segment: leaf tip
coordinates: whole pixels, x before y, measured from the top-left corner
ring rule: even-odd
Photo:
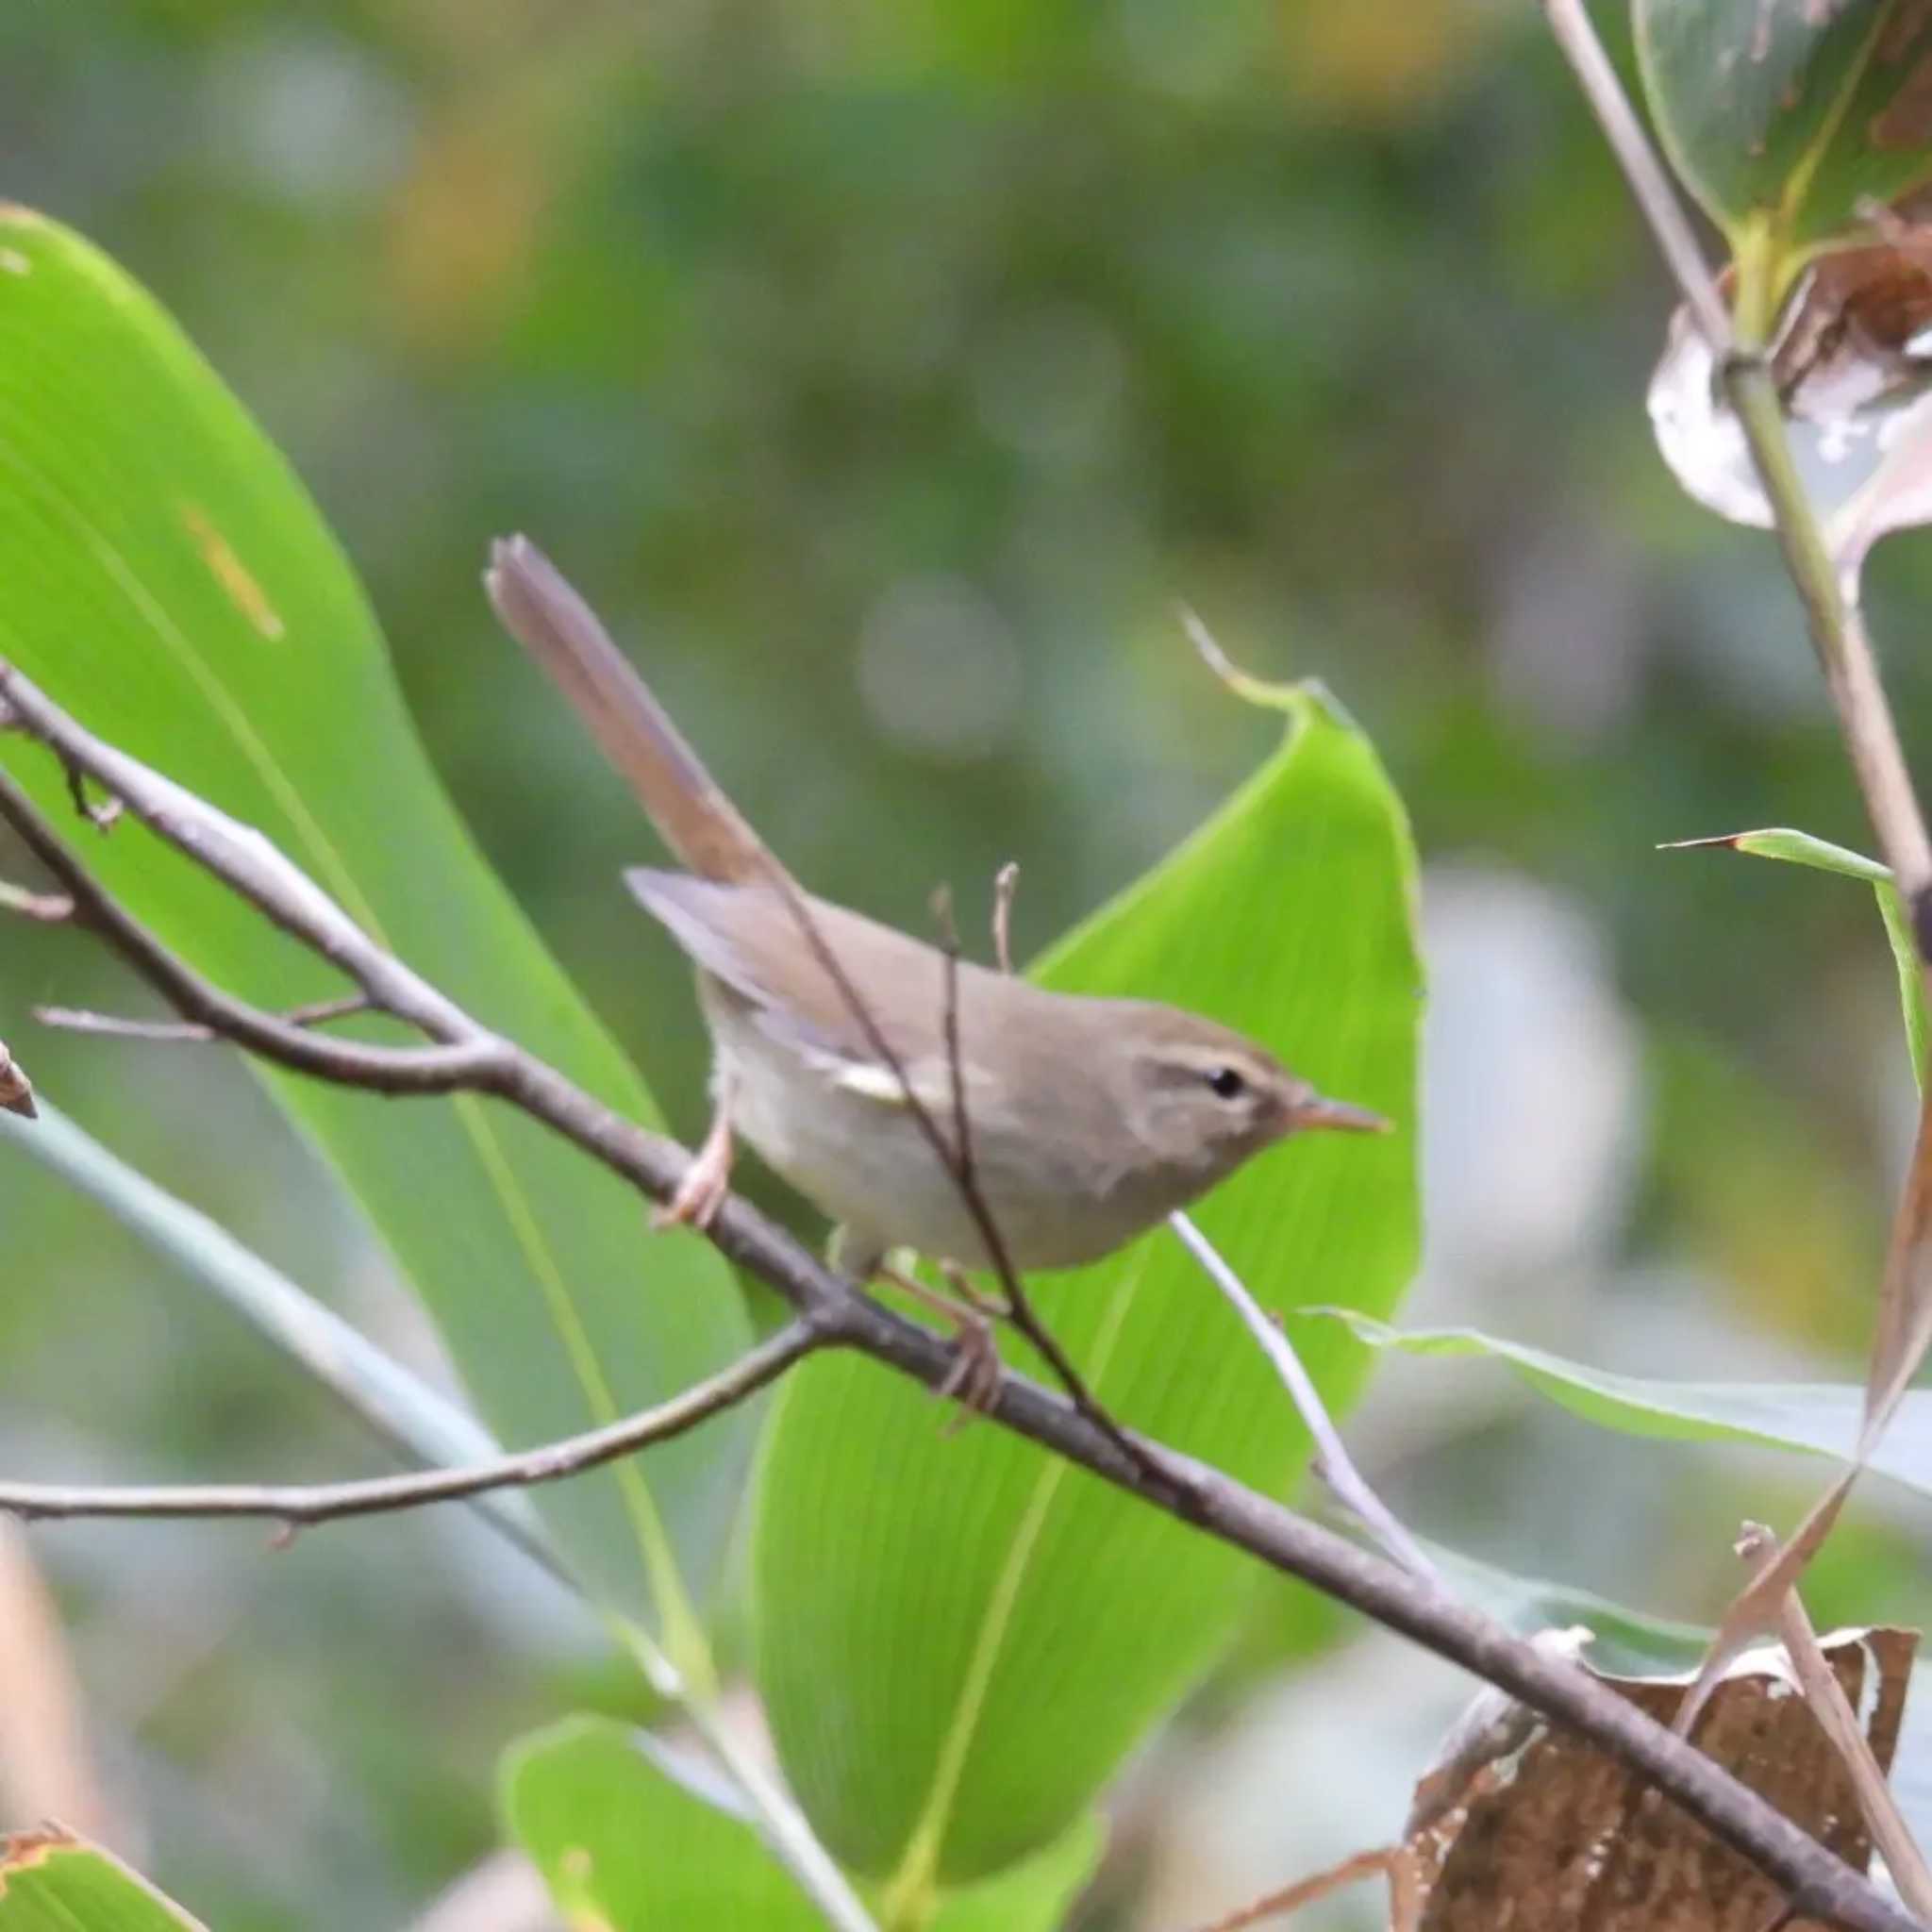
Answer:
[[[1299,719],[1312,710],[1321,712],[1351,730],[1357,728],[1348,712],[1319,679],[1311,678],[1274,683],[1246,672],[1234,662],[1192,607],[1182,601],[1174,607],[1183,627],[1200,658],[1228,691],[1245,703],[1288,713]]]

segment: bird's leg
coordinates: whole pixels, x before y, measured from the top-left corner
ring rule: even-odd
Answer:
[[[734,1155],[734,1142],[730,1113],[731,1091],[728,1075],[721,1075],[714,1096],[714,1112],[705,1139],[681,1178],[669,1202],[652,1212],[651,1224],[657,1231],[680,1224],[706,1230],[728,1195]]]
[[[952,1426],[961,1426],[971,1414],[988,1412],[998,1392],[1003,1368],[994,1341],[991,1316],[999,1311],[949,1264],[941,1264],[955,1293],[947,1293],[926,1284],[914,1275],[881,1259],[873,1271],[874,1277],[891,1283],[954,1324],[956,1354],[954,1364],[933,1392],[941,1398],[955,1396],[968,1413]]]

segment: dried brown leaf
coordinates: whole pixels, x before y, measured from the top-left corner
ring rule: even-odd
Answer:
[[[1444,1815],[1413,1845],[1416,1875],[1427,1893],[1417,1932],[1492,1932],[1499,1924],[1534,1925],[1543,1932],[1763,1932],[1782,1906],[1776,1887],[1630,1771],[1573,1735],[1538,1722],[1521,1751],[1476,1773],[1462,1806]],[[1863,1871],[1873,1849],[1851,1773],[1797,1688],[1797,1672],[1782,1649],[1742,1657],[1709,1699],[1696,1740],[1702,1748],[1853,1867]],[[1915,1637],[1909,1632],[1878,1630],[1834,1634],[1822,1650],[1849,1705],[1871,1710],[1867,1735],[1877,1765],[1889,1767],[1896,1740]],[[1672,1722],[1688,1690],[1687,1681],[1605,1679],[1613,1689],[1663,1723]],[[1815,1921],[1792,1921],[1793,1932],[1815,1932]]]

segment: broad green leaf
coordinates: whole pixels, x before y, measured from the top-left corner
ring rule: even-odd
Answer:
[[[199,1923],[111,1856],[55,1825],[0,1840],[0,1932],[203,1932]]]
[[[1346,1308],[1313,1311],[1335,1315],[1374,1349],[1396,1349],[1418,1356],[1489,1357],[1511,1368],[1529,1385],[1584,1419],[1633,1435],[1670,1440],[1732,1441],[1808,1453],[1850,1464],[1860,1429],[1865,1399],[1862,1385],[1700,1383],[1629,1376],[1597,1369],[1466,1327],[1402,1331]],[[1907,1393],[1867,1466],[1924,1493],[1932,1493],[1932,1391]]]
[[[1753,225],[1768,227],[1785,248],[1796,248],[1842,230],[1864,197],[1886,203],[1932,175],[1932,116],[1925,108],[1932,73],[1932,15],[1915,0],[1869,0],[1869,4],[1820,8],[1810,0],[1636,0],[1633,18],[1645,91],[1661,138],[1678,175],[1734,244]]]
[[[1878,861],[1802,832],[1787,828],[1768,828],[1733,835],[1674,842],[1664,849],[1686,850],[1717,847],[1797,864],[1866,881],[1872,884],[1896,967],[1909,1052],[1917,1082],[1924,1087],[1927,1046],[1927,1016],[1924,991],[1909,920],[1889,868]]]
[[[505,1758],[504,1805],[511,1834],[541,1870],[565,1919],[612,1932],[671,1932],[694,1925],[730,1927],[732,1932],[817,1932],[823,1922],[747,1822],[671,1774],[652,1741],[612,1721],[580,1716],[516,1744]],[[1088,1814],[1045,1852],[992,1882],[948,1898],[931,1924],[931,1932],[1054,1932],[1098,1861],[1103,1835],[1098,1819]]]
[[[92,729],[263,831],[384,942],[485,1021],[553,1062],[627,1116],[657,1119],[642,1087],[490,872],[432,773],[405,708],[375,622],[345,560],[288,466],[154,302],[85,242],[31,213],[0,214],[0,652]],[[508,1109],[475,1100],[391,1102],[270,1073],[270,1087],[334,1166],[433,1313],[491,1429],[509,1444],[541,1441],[665,1397],[738,1351],[747,1327],[727,1270],[701,1242],[647,1240],[637,1197],[574,1150]],[[675,1551],[704,1572],[735,1472],[727,1424],[610,1473],[550,1491],[542,1504],[582,1571],[631,1607],[650,1601],[674,1641],[691,1628]],[[0,755],[134,911],[208,974],[249,999],[278,1007],[342,990],[322,965],[135,824],[101,837],[76,819],[50,758],[10,738]],[[102,1093],[111,1093],[113,1042],[103,1042]],[[450,595],[481,601],[468,581]]]
[[[822,1838],[855,1869],[886,1878],[889,1924],[916,1924],[929,1893],[1002,1869],[1063,1832],[1138,1740],[1201,1676],[1222,1650],[1257,1573],[1243,1557],[1022,1442],[982,1426],[942,1435],[943,1414],[924,1392],[859,1359],[808,1362],[780,1397],[759,1468],[753,1542],[758,1674],[787,1773]],[[1264,1302],[1276,1308],[1331,1292],[1376,1313],[1391,1306],[1415,1262],[1414,1070],[1422,990],[1411,928],[1413,858],[1404,814],[1367,741],[1325,693],[1301,686],[1272,696],[1291,714],[1288,741],[1248,785],[1166,862],[1056,949],[1039,976],[1058,987],[1168,997],[1257,1035],[1327,1092],[1376,1108],[1397,1124],[1389,1138],[1311,1136],[1259,1158],[1195,1210],[1200,1225]],[[1166,1228],[1103,1264],[1033,1281],[1035,1305],[1107,1405],[1125,1422],[1277,1493],[1299,1479],[1307,1441],[1272,1373],[1228,1307]],[[1357,1351],[1316,1334],[1307,1363],[1332,1406],[1347,1400],[1363,1367]]]

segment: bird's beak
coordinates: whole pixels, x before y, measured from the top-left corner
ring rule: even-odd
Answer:
[[[1319,1129],[1382,1134],[1392,1131],[1392,1123],[1381,1115],[1351,1104],[1310,1093],[1307,1099],[1296,1104],[1291,1111],[1291,1125],[1297,1130]]]

